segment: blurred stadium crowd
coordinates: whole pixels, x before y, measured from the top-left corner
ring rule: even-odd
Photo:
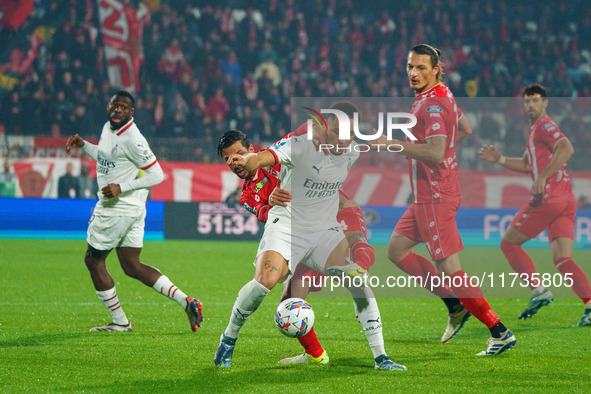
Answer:
[[[127,3],[141,11],[139,20],[143,30],[143,58],[134,119],[161,159],[188,161],[214,161],[217,138],[229,128],[240,128],[260,143],[272,142],[291,130],[290,97],[412,97],[405,74],[405,58],[410,47],[424,41],[441,48],[446,67],[444,80],[457,97],[517,97],[525,84],[540,81],[555,98],[591,97],[591,10],[583,0],[523,1],[414,0],[404,1],[304,0],[216,1],[144,0]],[[20,74],[19,83],[1,94],[0,133],[7,135],[40,135],[58,137],[77,132],[86,137],[97,136],[105,119],[105,105],[115,88],[109,83],[95,0],[48,1],[39,0],[23,28],[15,31],[0,30],[0,74]],[[470,119],[475,131],[462,153],[462,165],[481,167],[475,151],[481,143],[505,143],[508,154],[522,155],[528,125],[518,109],[510,116],[482,104]],[[590,102],[580,98],[579,104],[561,105],[560,124],[577,149],[577,158],[568,164],[573,169],[590,169],[583,159],[591,154],[591,133],[586,132],[589,120],[583,109],[591,107]],[[46,26],[44,41],[22,34],[26,27]]]

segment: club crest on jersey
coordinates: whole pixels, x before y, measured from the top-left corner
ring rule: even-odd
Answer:
[[[256,187],[254,191],[257,193],[262,189],[268,180],[267,176],[260,181],[255,184]]]
[[[111,156],[115,156],[117,154],[118,150],[118,146],[117,144],[112,148],[111,152]]]

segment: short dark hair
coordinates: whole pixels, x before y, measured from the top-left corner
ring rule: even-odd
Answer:
[[[223,134],[219,141],[217,151],[219,156],[223,156],[222,151],[227,148],[233,145],[237,142],[241,142],[244,147],[248,149],[251,145],[246,134],[239,130],[229,130]]]
[[[444,63],[440,59],[441,55],[441,51],[435,47],[424,43],[413,47],[408,51],[420,55],[428,55],[430,58],[431,64],[433,68],[439,65],[440,69],[437,75],[437,79],[441,81],[441,78],[444,73]]]
[[[116,92],[115,91],[114,96],[121,96],[129,98],[132,104],[132,106],[133,108],[135,104],[135,100],[133,96],[128,92],[123,90],[120,90]]]
[[[532,83],[524,88],[522,92],[522,97],[529,96],[536,94],[540,94],[541,97],[546,98],[547,98],[547,95],[545,87],[538,83]]]
[[[343,112],[351,119],[353,119],[354,115],[354,113],[359,113],[359,108],[353,103],[349,101],[340,101],[333,103],[330,107],[330,109],[335,109],[339,110]],[[329,118],[334,117],[336,116],[332,113],[328,115],[327,119],[331,119]]]

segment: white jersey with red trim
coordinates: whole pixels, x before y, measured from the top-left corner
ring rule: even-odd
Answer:
[[[98,196],[99,200],[95,208],[94,214],[108,216],[137,216],[143,212],[149,191],[148,189],[141,189],[123,192],[115,198],[105,198],[100,189],[109,184],[120,184],[137,178],[140,169],[146,169],[157,163],[157,159],[151,150],[146,140],[132,120],[117,130],[112,130],[109,121],[104,125],[98,145],[97,158],[97,180],[99,188]]]
[[[275,156],[277,162],[281,164],[281,188],[291,191],[292,199],[285,208],[275,204],[268,213],[267,223],[282,220],[287,226],[308,231],[323,231],[327,229],[341,226],[336,220],[339,198],[339,192],[352,166],[359,157],[359,153],[353,147],[357,144],[353,142],[351,148],[340,155],[328,154],[318,151],[314,144],[304,136],[291,136],[291,138],[282,139],[267,149]]]

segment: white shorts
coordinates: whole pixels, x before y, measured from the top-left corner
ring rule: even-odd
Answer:
[[[95,249],[102,251],[111,250],[116,247],[125,247],[142,248],[143,244],[145,221],[146,211],[144,207],[143,213],[139,216],[134,217],[124,216],[101,216],[93,214],[90,219],[87,234],[87,243]]]
[[[337,225],[323,231],[315,232],[298,231],[284,225],[275,225],[268,221],[257,252],[257,257],[265,251],[274,251],[279,253],[287,260],[291,273],[295,272],[297,265],[302,263],[313,269],[323,273],[326,261],[331,253],[336,247],[345,237],[341,227]]]

